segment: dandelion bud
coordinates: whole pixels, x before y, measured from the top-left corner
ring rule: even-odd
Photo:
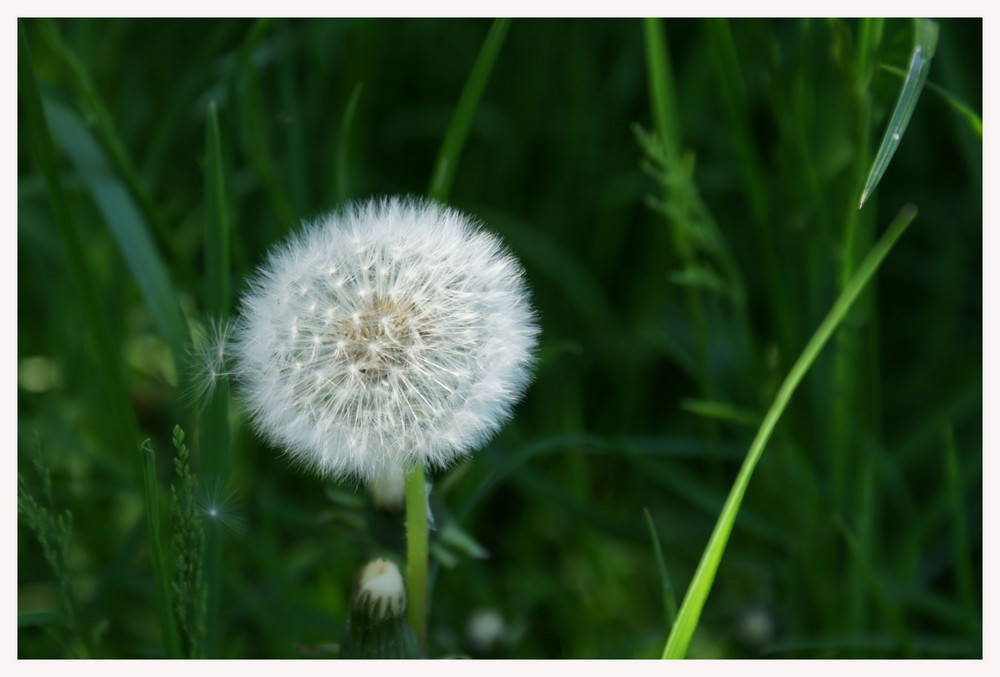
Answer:
[[[502,616],[496,609],[480,609],[469,618],[466,629],[466,642],[469,650],[478,655],[489,654],[503,641],[506,633],[506,627]]]
[[[528,384],[538,332],[521,267],[496,238],[461,213],[434,203],[392,198],[355,205],[312,224],[271,253],[244,296],[233,336],[234,371],[255,428],[267,441],[282,448],[294,460],[326,476],[347,477],[370,484],[387,468],[406,468],[417,462],[431,468],[446,466],[486,442],[506,420]]]
[[[371,562],[363,568],[356,584],[344,639],[341,646],[341,658],[416,658],[420,656],[415,633],[405,616],[406,594],[404,583],[398,568],[393,562],[381,558]]]

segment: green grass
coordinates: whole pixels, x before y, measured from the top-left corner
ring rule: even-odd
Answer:
[[[427,478],[432,485],[426,641],[430,657],[654,658],[662,655],[672,625],[686,657],[981,657],[982,653],[982,21],[941,19],[928,67],[908,76],[915,44],[928,44],[928,24],[905,20],[73,20],[24,20],[19,24],[18,243],[18,655],[23,657],[167,658],[200,646],[206,657],[281,658],[337,655],[357,573],[374,556],[407,561],[402,520],[371,509],[363,490],[305,475],[253,436],[224,381],[207,405],[191,398],[190,337],[233,312],[252,269],[294,227],[349,200],[380,194],[431,194],[484,220],[524,263],[543,330],[535,381],[504,432],[465,463]],[[202,578],[206,596],[173,602],[171,563],[195,562],[192,518],[205,525]],[[155,496],[178,483],[172,434],[179,423],[191,452],[183,518]],[[507,629],[489,651],[466,643],[466,624],[480,608],[498,609]],[[879,239],[906,204],[920,213],[890,251]],[[890,157],[879,150],[897,120],[900,138]],[[36,448],[40,453],[44,492],[36,490]],[[186,609],[181,634],[173,611]]]

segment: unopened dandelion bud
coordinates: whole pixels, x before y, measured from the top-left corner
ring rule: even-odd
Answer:
[[[506,634],[506,627],[502,615],[496,609],[480,609],[470,617],[466,628],[466,641],[469,648],[474,654],[489,654],[503,642]]]
[[[406,592],[403,579],[396,564],[384,559],[376,559],[363,568],[357,580],[352,598],[352,606],[340,652],[341,658],[419,658],[419,652],[416,636],[405,614],[406,606]]]
[[[373,505],[377,508],[388,511],[398,511],[402,509],[405,503],[405,480],[403,468],[399,466],[392,466],[386,471],[379,475],[370,487],[370,493]]]

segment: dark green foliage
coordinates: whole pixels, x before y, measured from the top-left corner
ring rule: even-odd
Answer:
[[[438,531],[432,531],[427,656],[478,655],[465,629],[477,609],[498,609],[507,629],[496,650],[504,657],[659,657],[665,638],[662,569],[680,600],[751,440],[779,384],[864,256],[906,202],[920,213],[799,386],[753,476],[691,646],[692,657],[976,657],[982,653],[982,136],[973,122],[982,111],[982,20],[942,20],[928,80],[892,161],[860,212],[859,197],[902,86],[915,38],[911,20],[514,20],[510,22],[467,132],[448,201],[482,219],[524,263],[543,329],[536,380],[505,431],[470,460],[430,479]],[[173,488],[174,514],[159,525],[185,654],[255,659],[334,655],[345,634],[354,575],[373,556],[404,558],[399,516],[373,512],[362,489],[308,477],[248,432],[235,393],[210,410],[191,405],[177,344],[186,330],[236,309],[248,274],[287,231],[351,198],[426,191],[448,126],[492,24],[487,20],[70,20],[22,20],[19,66],[17,301],[19,477],[18,656],[129,658],[166,656],[146,528],[139,439],[169,450],[174,423],[187,430],[185,460],[161,452],[147,476]],[[190,509],[194,480],[244,501],[243,528],[206,547],[199,584],[200,520]],[[35,431],[45,452],[56,510],[43,491],[24,492]],[[670,75],[650,79],[645,37],[660,29]],[[446,527],[470,536],[475,549],[445,539]],[[663,567],[656,561],[644,507],[660,541]],[[202,585],[210,596],[201,642]]]

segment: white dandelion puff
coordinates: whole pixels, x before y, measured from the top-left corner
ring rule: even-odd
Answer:
[[[394,469],[417,462],[442,468],[486,442],[508,418],[528,384],[538,332],[522,268],[497,239],[458,211],[426,201],[393,198],[360,203],[310,224],[284,244],[272,250],[244,296],[232,340],[235,373],[254,426],[261,435],[295,460],[323,474],[370,482]]]

